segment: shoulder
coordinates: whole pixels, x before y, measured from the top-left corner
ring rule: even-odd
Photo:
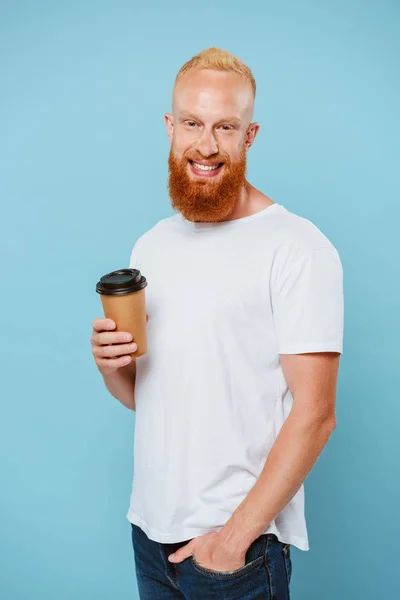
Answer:
[[[152,246],[158,242],[162,239],[163,235],[167,232],[174,226],[176,219],[176,215],[175,215],[161,219],[156,223],[149,229],[140,235],[136,240],[134,247],[136,249],[143,249]]]
[[[273,230],[273,234],[275,238],[273,264],[273,271],[283,273],[288,272],[292,267],[305,261],[316,255],[320,258],[320,262],[328,264],[332,261],[340,264],[340,258],[337,250],[333,243],[321,229],[310,219],[299,215],[283,207],[275,216]]]
[[[282,206],[282,210],[276,213],[275,216],[272,229],[274,238],[275,257],[280,263],[285,262],[287,266],[308,255],[319,249],[324,248],[334,254],[337,254],[337,250],[333,243],[321,229],[312,220],[297,214]]]
[[[277,234],[277,238],[283,246],[290,246],[300,254],[300,255],[321,247],[334,248],[333,244],[324,232],[310,219],[302,216],[283,207],[276,216],[274,228]]]

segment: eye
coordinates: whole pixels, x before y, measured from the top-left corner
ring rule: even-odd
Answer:
[[[188,127],[193,128],[192,126],[196,126],[196,123],[193,121],[187,121],[186,124]]]
[[[229,131],[233,129],[233,126],[229,125],[221,125],[221,128],[225,128],[224,131]]]

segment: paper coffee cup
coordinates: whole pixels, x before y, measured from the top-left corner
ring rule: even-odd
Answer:
[[[147,279],[141,274],[139,270],[130,268],[117,270],[102,276],[96,286],[96,292],[100,294],[105,317],[113,320],[116,324],[116,330],[130,332],[134,341],[137,345],[137,351],[129,355],[133,358],[139,357],[147,353],[147,328],[145,298],[145,288],[147,285]]]

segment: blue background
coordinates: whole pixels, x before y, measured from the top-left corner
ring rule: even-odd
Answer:
[[[90,342],[92,320],[103,315],[94,284],[102,274],[127,265],[135,239],[159,220],[172,214],[166,187],[169,144],[163,122],[164,111],[170,111],[173,80],[182,63],[212,44],[235,53],[252,68],[258,87],[255,118],[262,126],[249,156],[248,180],[277,202],[314,222],[338,248],[345,274],[345,336],[337,396],[337,428],[305,484],[310,552],[293,549],[292,597],[297,600],[394,598],[400,498],[399,454],[398,273],[400,90],[398,66],[400,10],[397,1],[362,1],[201,2],[79,1],[0,2],[0,190],[2,205],[1,266],[2,282],[2,381],[0,435],[1,484],[0,505],[1,598],[5,600],[96,600],[138,597],[127,512],[133,472],[134,415],[108,393],[94,364]]]

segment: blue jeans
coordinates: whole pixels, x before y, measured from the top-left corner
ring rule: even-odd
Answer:
[[[179,563],[172,563],[167,559],[170,554],[189,542],[189,539],[178,543],[162,543],[150,540],[138,525],[131,524],[133,549],[140,600],[286,600],[290,600],[289,586],[292,568],[290,553],[290,545],[280,542],[275,534],[263,534],[253,541],[247,551],[244,566],[231,572],[219,572],[203,567],[191,556]]]

